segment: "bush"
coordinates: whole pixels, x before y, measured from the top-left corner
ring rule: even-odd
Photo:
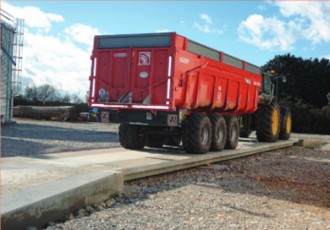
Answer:
[[[297,103],[289,105],[292,115],[292,132],[303,133],[330,134],[330,105],[326,106],[321,109],[317,109],[312,106],[304,104]]]

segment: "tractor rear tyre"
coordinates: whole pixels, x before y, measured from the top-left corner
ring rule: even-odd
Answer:
[[[211,123],[209,119],[205,114],[201,113],[192,113],[187,119],[183,126],[182,132],[182,136],[183,148],[187,153],[199,154],[203,154],[208,152],[211,146],[212,136],[212,130]]]
[[[145,145],[144,135],[143,134],[139,134],[139,126],[133,125],[124,124],[120,124],[119,128],[119,132],[118,132],[120,144],[125,148],[130,149],[143,149]]]
[[[153,148],[161,148],[163,146],[165,139],[164,135],[158,134],[147,134],[146,137],[146,146]]]
[[[227,129],[226,122],[223,116],[222,116],[218,114],[212,114],[208,116],[211,122],[212,128],[212,141],[210,150],[213,151],[220,151],[224,149],[226,142]]]
[[[256,134],[258,141],[263,142],[275,142],[278,140],[280,131],[280,111],[279,106],[276,101],[269,104],[260,104],[256,114]]]
[[[288,140],[290,137],[291,133],[292,117],[291,112],[289,108],[290,107],[282,107],[280,108],[281,112],[281,119],[280,126],[281,124],[280,130],[279,139],[284,140]]]
[[[237,147],[239,138],[239,124],[236,116],[226,116],[225,118],[227,127],[227,131],[226,140],[225,149],[234,149]]]

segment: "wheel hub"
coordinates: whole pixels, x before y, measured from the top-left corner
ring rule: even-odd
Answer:
[[[222,141],[224,137],[224,132],[219,126],[217,129],[216,135],[217,133],[216,140],[218,142],[222,142]]]
[[[291,132],[292,123],[291,116],[288,116],[286,122],[286,130],[289,135]]]
[[[236,129],[234,128],[232,128],[231,131],[231,141],[234,142],[236,141],[237,137],[238,134]]]
[[[274,109],[272,115],[272,131],[273,135],[276,135],[277,131],[278,133],[279,123],[279,119],[278,119],[279,117],[278,110]]]
[[[207,127],[204,126],[201,131],[201,142],[204,146],[205,145],[208,143],[209,135]]]

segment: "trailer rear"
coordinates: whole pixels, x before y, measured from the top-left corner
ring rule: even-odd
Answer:
[[[101,121],[106,122],[120,123],[119,138],[122,146],[132,149],[142,148],[146,145],[152,147],[159,147],[163,145],[178,145],[182,142],[183,148],[189,153],[204,153],[210,150],[221,151],[224,147],[231,148],[236,148],[239,134],[239,125],[237,116],[254,113],[258,107],[258,97],[262,79],[260,67],[195,42],[175,33],[155,33],[153,34],[139,34],[95,36],[93,53],[91,57],[92,65],[90,79],[90,85],[89,106],[101,109]]]

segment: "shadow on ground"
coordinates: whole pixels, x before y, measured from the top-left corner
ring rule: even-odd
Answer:
[[[63,152],[64,151],[73,151],[93,149],[113,147],[114,146],[118,146],[118,141],[116,132],[110,131],[109,132],[96,130],[77,129],[69,127],[70,128],[55,126],[50,126],[39,124],[35,124],[17,123],[19,124],[1,127],[1,149],[2,157],[17,156],[30,156],[42,154]]]

